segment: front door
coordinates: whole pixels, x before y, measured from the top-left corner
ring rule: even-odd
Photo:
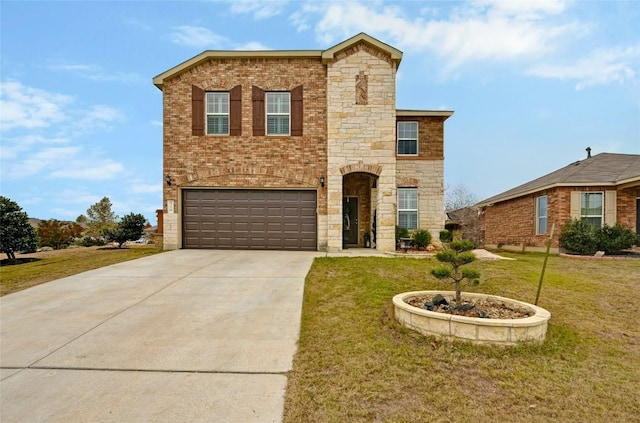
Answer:
[[[343,197],[343,245],[358,245],[358,197]]]

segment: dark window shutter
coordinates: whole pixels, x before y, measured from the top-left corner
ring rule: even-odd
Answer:
[[[230,135],[233,136],[242,136],[242,111],[241,107],[242,87],[243,86],[239,85],[230,90],[230,107],[229,111],[230,115],[229,121]]]
[[[204,102],[205,93],[204,90],[194,85],[192,87],[192,135],[197,136],[204,135],[204,130],[205,126],[204,119],[205,119]]]
[[[292,90],[290,95],[291,97],[291,136],[303,136],[303,86],[301,85]]]
[[[254,86],[252,88],[253,116],[253,136],[265,136],[265,110],[264,99],[265,95],[263,90],[258,87]]]

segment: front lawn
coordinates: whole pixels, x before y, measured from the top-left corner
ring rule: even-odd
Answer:
[[[84,247],[50,251],[30,254],[17,254],[16,261],[20,264],[13,264],[4,257],[0,269],[0,296],[15,292],[56,279],[124,261],[136,259],[152,254],[159,253],[163,250],[153,245],[133,246],[128,248],[118,249],[107,247]]]
[[[636,422],[640,413],[639,379],[640,371],[640,260],[588,261],[552,256],[549,261],[539,305],[553,313],[544,345],[526,345],[512,348],[476,346],[458,342],[449,343],[422,336],[396,324],[392,315],[391,299],[396,293],[425,289],[452,289],[429,275],[430,269],[439,265],[435,259],[375,258],[318,258],[306,279],[299,347],[289,379],[285,404],[285,422],[463,422],[476,421],[577,422]],[[468,290],[504,296],[533,303],[544,256],[539,254],[505,254],[517,261],[483,261],[469,265],[482,273],[482,283]]]

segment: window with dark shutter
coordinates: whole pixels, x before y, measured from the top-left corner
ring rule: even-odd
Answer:
[[[230,136],[242,136],[242,111],[241,107],[242,87],[243,86],[239,85],[230,90]]]
[[[303,86],[301,85],[291,90],[291,136],[303,136]]]
[[[254,86],[252,88],[253,118],[253,136],[265,136],[265,109],[264,100],[265,94],[263,90],[258,87]]]
[[[205,91],[197,86],[193,85],[192,88],[192,135],[197,136],[204,135],[205,131],[205,114],[204,105]]]

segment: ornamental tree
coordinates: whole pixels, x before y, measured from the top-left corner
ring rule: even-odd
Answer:
[[[6,253],[9,260],[15,260],[15,252],[27,251],[32,252],[36,250],[38,242],[37,236],[35,230],[29,223],[28,216],[17,203],[4,196],[0,196],[0,251]]]
[[[83,231],[83,227],[79,224],[74,222],[62,222],[55,219],[51,219],[40,222],[37,230],[41,246],[48,246],[57,250],[68,247],[76,238],[80,237]]]
[[[448,264],[449,267],[442,267],[431,270],[432,275],[441,280],[445,280],[454,285],[456,296],[456,306],[462,305],[461,298],[461,287],[466,284],[471,284],[475,285],[479,283],[480,273],[473,269],[461,269],[461,267],[476,260],[475,256],[471,251],[474,247],[473,243],[468,240],[450,242],[445,250],[437,253],[436,257],[439,262]]]
[[[130,213],[129,215],[125,215],[117,224],[114,228],[107,228],[103,230],[102,235],[110,242],[118,242],[118,248],[122,248],[125,242],[139,239],[143,235],[146,222],[146,218],[141,214]]]

